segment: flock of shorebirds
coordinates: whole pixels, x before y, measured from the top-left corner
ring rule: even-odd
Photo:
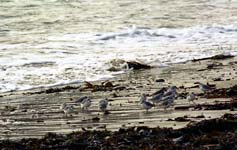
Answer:
[[[149,100],[146,95],[145,93],[141,94],[139,101],[142,107],[142,108],[146,110],[146,112],[157,104],[158,104],[162,105],[165,110],[171,106],[172,104],[173,106],[174,101],[177,97],[177,88],[176,86],[172,86],[168,88],[163,88],[156,92],[152,94],[152,96]],[[62,110],[66,116],[73,113],[74,111],[74,105],[81,105],[80,106],[80,107],[82,110],[83,111],[88,111],[89,107],[90,107],[92,102],[90,97],[86,96],[84,96],[75,100],[73,105],[71,104],[64,103],[60,106],[60,110]],[[108,111],[107,108],[109,103],[107,98],[104,99],[99,101],[98,106],[99,110],[105,113]],[[211,90],[212,88],[209,86],[205,84],[198,82],[197,83],[201,91],[202,91],[205,93]],[[196,98],[196,94],[192,92],[188,94],[186,98],[189,102],[193,102]]]

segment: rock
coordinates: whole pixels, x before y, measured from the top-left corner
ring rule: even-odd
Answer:
[[[191,120],[186,118],[188,117],[183,116],[185,117],[178,117],[173,120],[175,121],[180,122],[184,122],[189,121]]]
[[[104,113],[104,115],[106,115],[110,114],[110,113],[107,109]]]
[[[117,71],[121,71],[121,69],[119,68],[114,67],[110,67],[110,68],[106,70],[113,72],[112,71],[116,72]]]
[[[214,78],[213,81],[223,81],[223,78],[222,80],[219,76],[219,78]]]
[[[209,64],[207,65],[207,69],[214,69],[214,68],[219,66],[223,66],[223,64],[222,63],[214,62],[216,63]]]
[[[203,115],[199,115],[194,117],[192,118],[205,118],[205,116]]]
[[[131,62],[126,62],[128,66],[128,69],[138,70],[141,69],[150,69],[151,67],[151,66],[137,62],[133,61],[129,61]]]
[[[165,82],[165,80],[163,79],[156,79],[155,83],[156,82]]]
[[[113,90],[119,90],[120,91],[126,89],[126,87],[124,86],[116,86],[118,87],[114,87]]]
[[[105,81],[102,85],[105,87],[113,87],[113,86],[112,82],[108,81],[106,83]]]
[[[101,118],[96,117],[92,118],[93,123],[94,122],[97,122],[101,120],[99,119]]]

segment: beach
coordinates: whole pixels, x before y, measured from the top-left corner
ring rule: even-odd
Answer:
[[[102,132],[107,131],[113,133],[122,129],[126,130],[134,127],[145,126],[149,128],[171,128],[175,130],[186,128],[191,125],[204,120],[211,120],[222,117],[227,114],[233,114],[233,118],[232,122],[235,126],[230,130],[234,130],[233,134],[236,138],[236,99],[237,94],[236,65],[236,57],[228,58],[215,57],[210,59],[198,60],[178,64],[174,64],[169,67],[134,70],[119,75],[112,80],[106,81],[98,81],[89,83],[75,84],[60,87],[55,87],[16,92],[9,92],[1,94],[1,128],[0,132],[1,136],[1,140],[18,140],[24,138],[41,138],[48,132],[64,135],[73,132],[92,132],[91,134],[101,131]],[[152,93],[164,87],[172,86],[173,85],[178,87],[178,93],[173,106],[165,110],[159,105],[151,109],[147,113],[141,106],[139,99],[141,93],[145,93],[150,97]],[[64,112],[58,108],[63,102],[72,103],[74,99],[85,95],[90,96],[92,100],[92,104],[88,111],[84,112],[78,107],[70,116],[65,117]],[[209,83],[216,89],[212,92],[205,94],[200,90],[195,82]],[[98,108],[98,101],[107,97],[109,101],[108,114],[103,114]],[[186,98],[188,92],[193,92],[197,94],[197,99],[192,102],[187,101]]]
[[[206,1],[192,0],[179,0],[175,1],[163,0],[126,0],[122,1],[110,0],[97,1],[91,0],[40,0],[34,1],[2,0],[0,8],[0,149],[144,149],[237,149],[236,141],[237,113],[237,19],[237,1],[231,0],[210,0]]]

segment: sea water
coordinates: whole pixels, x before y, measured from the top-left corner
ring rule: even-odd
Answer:
[[[0,92],[4,92],[14,90],[19,90],[72,83],[79,83],[83,81],[88,81],[113,78],[115,74],[121,72],[111,72],[106,70],[114,65],[111,62],[115,60],[136,61],[156,67],[167,66],[173,63],[179,63],[194,59],[206,57],[224,53],[236,55],[237,51],[237,1],[233,0],[179,0],[175,1],[163,0],[151,0],[147,1],[141,0],[37,0],[0,0]]]

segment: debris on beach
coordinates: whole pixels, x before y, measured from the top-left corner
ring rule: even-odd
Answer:
[[[163,79],[156,79],[155,82],[165,82],[165,80]]]
[[[113,83],[109,81],[102,82],[101,84],[94,84],[90,82],[86,81],[85,82],[85,86],[81,88],[82,92],[84,90],[91,90],[92,92],[101,91],[111,91],[118,88],[120,86],[118,85],[113,85]]]
[[[223,149],[234,150],[237,146],[236,140],[237,136],[236,132],[237,126],[237,114],[226,114],[220,118],[207,120],[204,120],[200,122],[196,122],[190,123],[187,127],[179,129],[165,128],[155,127],[157,128],[151,128],[144,126],[137,127],[121,128],[117,131],[112,132],[105,129],[101,131],[83,129],[82,131],[75,132],[65,135],[58,134],[52,133],[47,133],[43,138],[39,139],[30,138],[28,139],[22,139],[17,141],[11,140],[0,140],[0,149],[32,149],[30,150],[39,149],[107,149],[145,149],[202,149],[200,150],[209,149]]]
[[[212,59],[213,60],[222,60],[232,58],[235,56],[228,54],[218,54],[220,55],[215,55],[211,57],[207,57],[198,59],[193,59],[192,61],[194,62],[199,61]]]
[[[127,62],[126,62],[128,66],[128,69],[138,70],[141,69],[150,69],[151,67],[151,66],[144,64],[134,61],[129,61]]]

